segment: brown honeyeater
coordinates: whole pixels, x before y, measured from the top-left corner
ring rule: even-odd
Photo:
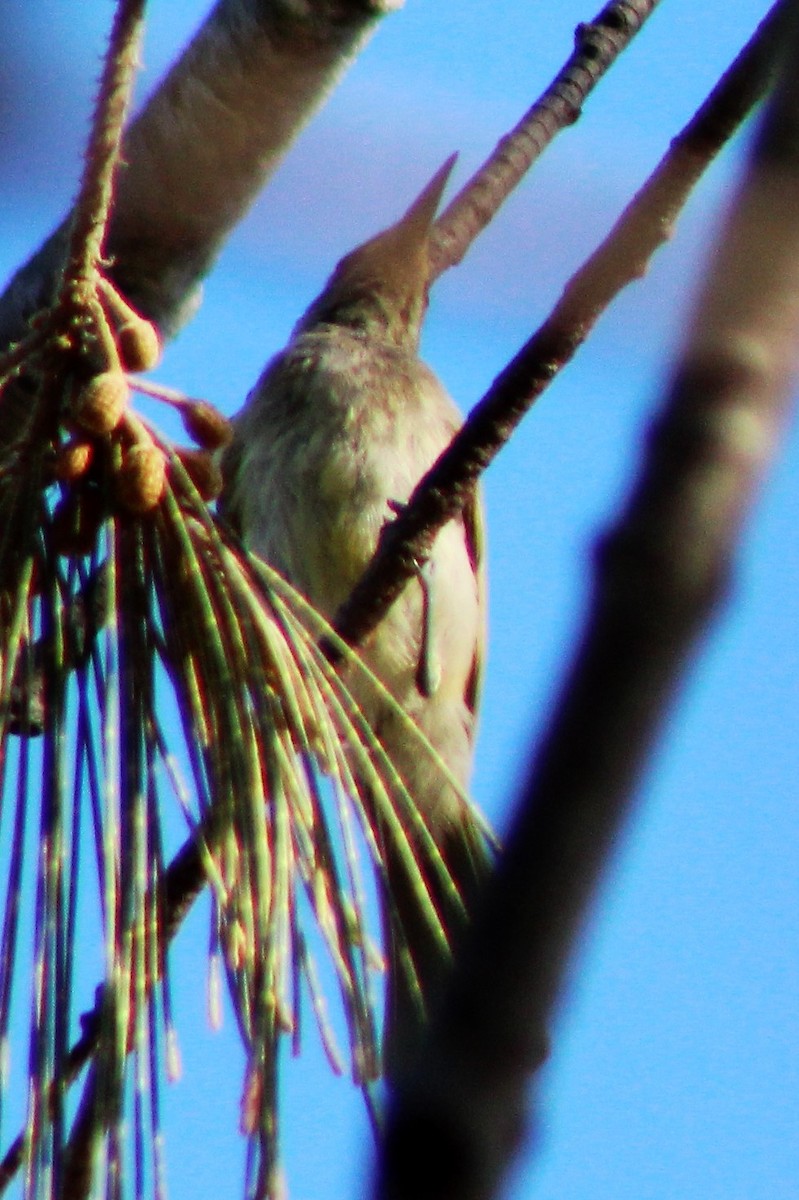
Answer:
[[[270,562],[329,618],[337,612],[373,555],[382,529],[458,430],[462,419],[445,389],[417,354],[430,277],[428,252],[431,228],[454,158],[438,172],[398,222],[344,257],[297,325],[286,348],[270,360],[234,422],[234,438],[224,457],[222,511],[249,549]],[[437,534],[429,559],[361,648],[362,657],[420,728],[464,790],[470,777],[485,635],[485,579],[480,502],[476,496]],[[482,826],[470,806],[385,700],[358,694],[367,717],[418,806],[467,909],[490,864]],[[385,1060],[389,1076],[406,1067],[417,1047],[423,1018],[418,996],[398,958],[403,939],[413,959],[426,1007],[435,1002],[448,961],[408,882],[402,859],[387,839],[385,847],[389,897],[382,900],[391,951],[387,999]],[[450,942],[459,935],[465,915],[434,870],[425,877]]]

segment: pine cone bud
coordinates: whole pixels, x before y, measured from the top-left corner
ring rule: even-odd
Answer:
[[[117,370],[109,370],[93,376],[81,388],[73,404],[73,417],[78,424],[88,432],[100,436],[106,435],[114,431],[118,426],[129,400],[129,387],[124,374]]]
[[[155,327],[149,322],[138,318],[121,325],[117,332],[117,346],[124,367],[129,371],[134,373],[152,370],[161,359],[161,346],[159,337]]]
[[[111,326],[114,330],[117,349],[125,369],[132,372],[146,371],[155,367],[160,359],[161,351],[160,339],[156,327],[137,313],[109,279],[102,278],[100,282],[100,299]]]
[[[200,400],[190,400],[180,409],[184,426],[190,437],[205,450],[215,450],[225,446],[232,440],[232,426],[230,421],[208,402]]]
[[[57,452],[53,468],[53,474],[56,479],[66,483],[74,483],[85,474],[91,464],[93,456],[93,445],[85,440],[72,439],[60,447]]]
[[[166,480],[166,463],[164,453],[151,442],[138,442],[126,449],[115,477],[115,490],[118,503],[130,512],[140,515],[147,513],[157,506],[163,496]]]

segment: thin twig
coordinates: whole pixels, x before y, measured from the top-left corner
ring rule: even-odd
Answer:
[[[572,948],[627,811],[642,766],[702,630],[725,596],[737,541],[783,431],[799,364],[799,4],[792,4],[791,55],[779,90],[772,101],[698,307],[694,328],[646,450],[637,485],[623,514],[598,549],[593,603],[578,652],[512,823],[504,857],[457,966],[451,990],[424,1048],[424,1068],[404,1083],[391,1109],[378,1193],[382,1198],[488,1200],[495,1192],[524,1131],[530,1075],[541,1065],[551,1013],[562,991]]]
[[[529,169],[559,132],[573,124],[580,116],[583,104],[603,76],[633,39],[657,5],[658,0],[614,0],[605,6],[592,22],[580,24],[575,30],[575,50],[552,82],[512,131],[502,138],[486,162],[450,203],[437,221],[431,247],[431,278],[435,279],[446,269],[459,263],[472,243],[493,218],[501,206]]]
[[[651,256],[668,238],[675,219],[700,176],[764,92],[772,76],[784,26],[783,5],[777,3],[684,130],[673,141],[666,155],[607,237],[567,285],[555,309],[504,370],[476,406],[450,445],[419,483],[397,518],[385,527],[377,553],[333,622],[335,630],[351,645],[358,645],[375,627],[428,554],[439,528],[460,511],[471,495],[478,478],[508,440],[519,421],[582,344],[600,315],[623,287],[641,277]]]
[[[123,131],[137,66],[146,0],[119,0],[104,61],[79,190],[72,215],[64,283],[65,290],[89,282],[94,285],[94,274],[101,257],[106,230],[109,220],[115,171],[118,165]]]

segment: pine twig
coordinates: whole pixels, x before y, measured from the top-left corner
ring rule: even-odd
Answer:
[[[581,644],[513,820],[506,851],[458,965],[450,992],[424,1050],[424,1070],[406,1082],[391,1109],[378,1193],[383,1198],[487,1200],[495,1191],[525,1127],[528,1080],[541,1063],[549,1018],[562,990],[571,950],[627,811],[646,756],[704,627],[726,595],[735,547],[784,427],[799,366],[799,112],[799,6],[792,4],[789,55],[782,80],[769,108],[697,309],[694,327],[650,439],[631,500],[596,555],[594,596]]]
[[[119,0],[112,27],[97,97],[79,190],[72,215],[63,288],[65,293],[89,285],[93,291],[110,215],[114,176],[119,160],[123,130],[130,102],[143,29],[146,0]]]
[[[479,477],[507,441],[526,412],[584,342],[599,317],[622,288],[640,278],[654,252],[667,240],[677,216],[699,178],[765,91],[771,78],[784,30],[784,5],[779,3],[772,10],[683,131],[674,140],[663,159],[602,244],[570,280],[554,310],[492,384],[446,450],[419,483],[398,517],[384,528],[377,553],[334,620],[334,627],[344,640],[356,646],[373,630],[425,558],[440,527],[464,507]]]

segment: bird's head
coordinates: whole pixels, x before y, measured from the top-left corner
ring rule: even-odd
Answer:
[[[439,170],[398,222],[369,240],[341,259],[320,295],[311,305],[295,327],[294,336],[322,325],[338,325],[359,330],[402,347],[416,348],[426,307],[429,278],[429,242],[432,225],[446,184],[456,159],[454,154]]]

